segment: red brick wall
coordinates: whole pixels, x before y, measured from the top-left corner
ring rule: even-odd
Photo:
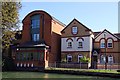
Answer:
[[[41,14],[45,16],[43,17],[43,16],[40,17],[40,21],[42,21],[39,23],[44,23],[44,37],[45,43],[49,46],[50,46],[51,49],[49,53],[49,62],[56,62],[57,58],[59,61],[60,57],[60,55],[59,57],[61,49],[59,48],[61,48],[60,44],[61,44],[60,40],[61,34],[60,32],[63,28],[64,27],[52,19],[52,17],[47,13],[43,11],[39,10],[38,11],[34,11],[28,14],[23,20],[23,28],[22,35],[23,33],[22,37],[21,44],[25,44],[24,43],[31,40],[30,29],[30,22],[31,24],[30,16],[37,14]],[[42,28],[42,24],[40,24],[40,40],[42,37],[42,33],[43,29]],[[44,22],[42,22],[43,19],[44,18]]]

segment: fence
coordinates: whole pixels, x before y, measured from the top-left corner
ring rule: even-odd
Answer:
[[[74,68],[85,69],[89,69],[90,65],[90,63],[62,63],[57,62],[53,63],[49,63],[49,67],[60,68]]]

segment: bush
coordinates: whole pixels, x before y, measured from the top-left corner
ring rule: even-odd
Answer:
[[[79,60],[81,61],[79,62],[88,63],[90,62],[90,58],[86,58],[85,56]]]

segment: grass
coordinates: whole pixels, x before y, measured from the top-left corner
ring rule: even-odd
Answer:
[[[67,68],[48,68],[45,70],[62,70],[62,71],[66,70],[70,71],[74,71],[87,72],[96,72],[109,73],[113,73],[120,74],[120,72],[117,72],[117,70],[110,70],[98,69],[79,69]]]

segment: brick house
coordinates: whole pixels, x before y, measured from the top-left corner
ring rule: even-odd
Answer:
[[[60,53],[61,48],[60,45],[61,45],[60,41],[61,35],[60,31],[64,28],[65,25],[61,22],[50,15],[46,12],[41,10],[37,10],[30,13],[23,19],[22,24],[23,22],[22,39],[18,41],[17,42],[17,46],[14,46],[12,52],[12,56],[17,67],[17,69],[21,69],[42,68],[48,67],[49,63],[53,63],[57,61],[60,61]]]
[[[111,69],[109,68],[115,69],[119,69],[120,67],[120,35],[119,33],[115,34],[113,34],[107,30],[105,29],[104,31],[100,32],[95,32],[95,34],[94,43],[93,43],[94,45],[92,57],[92,66],[93,68],[104,69],[104,68]]]
[[[70,64],[70,67],[77,67],[77,65],[78,64],[79,66],[80,60],[80,59],[84,57],[85,55],[85,57],[90,59],[91,61],[91,56],[93,47],[92,43],[93,45],[93,40],[94,36],[92,30],[88,28],[77,20],[78,19],[74,19],[60,32],[62,33],[61,38],[61,60],[64,61],[65,59],[68,64],[71,63],[77,64],[76,65],[76,66],[71,66]],[[90,63],[89,66],[90,68]]]
[[[65,28],[65,25],[61,22],[47,13],[47,12],[41,10],[37,10],[30,13],[24,18],[22,22],[23,24],[23,29],[20,35],[19,34],[17,35],[21,37],[21,39],[14,41],[16,45],[17,46],[12,46],[12,56],[16,65],[17,69],[23,70],[23,69],[27,70],[32,69],[37,69],[42,70],[47,67],[52,66],[51,63],[62,62],[64,62],[65,60],[67,66],[70,67],[75,68],[75,67],[79,68],[81,67],[79,66],[81,62],[80,59],[83,59],[81,58],[85,57],[90,59],[90,62],[86,65],[82,64],[84,66],[80,68],[82,68],[93,68],[100,69],[109,68],[116,69],[120,69],[120,57],[119,59],[120,53],[120,33],[113,34],[107,30],[105,29],[104,31],[100,32],[94,32],[90,29],[81,23],[76,19],[73,19]],[[59,64],[62,65],[62,63]]]

